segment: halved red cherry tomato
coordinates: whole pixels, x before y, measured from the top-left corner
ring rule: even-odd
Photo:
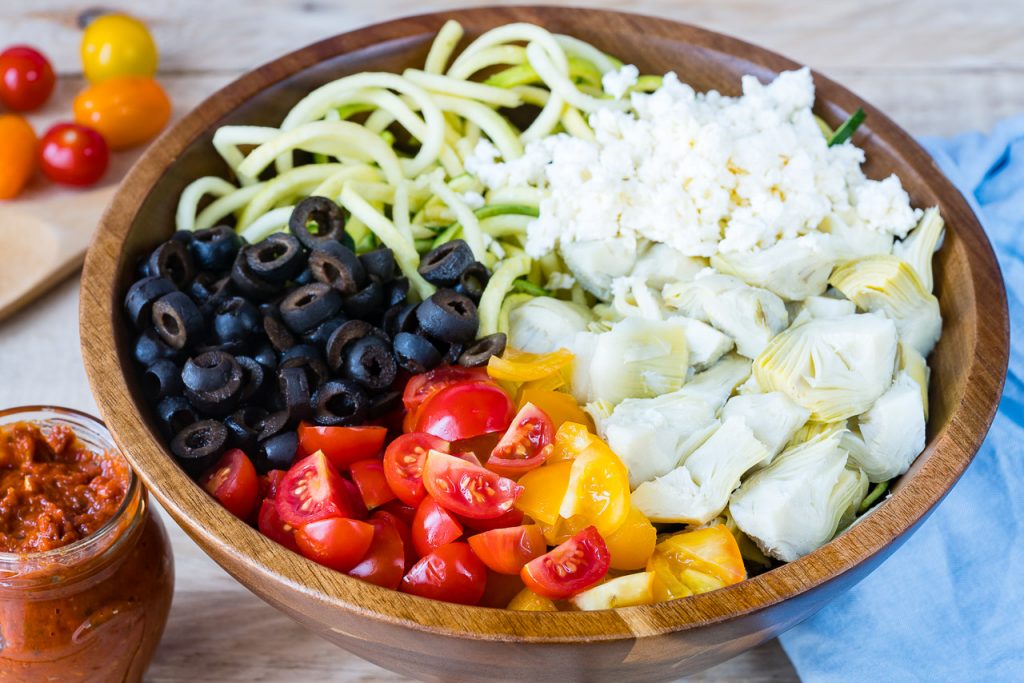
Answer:
[[[399,529],[400,520],[386,512],[377,511],[370,517],[369,522],[374,528],[373,539],[368,551],[359,563],[348,571],[348,575],[386,588],[397,589],[401,583],[406,563],[406,554],[402,535]]]
[[[458,458],[439,451],[429,451],[423,470],[423,482],[427,492],[443,507],[457,514],[474,519],[492,519],[503,515],[512,509],[523,488],[512,480]]]
[[[407,413],[412,413],[431,396],[446,387],[457,383],[469,381],[488,381],[489,377],[485,368],[468,368],[461,366],[441,366],[425,373],[415,375],[407,382],[403,394],[403,404]]]
[[[287,470],[271,470],[260,477],[260,493],[262,498],[274,500],[276,498],[281,482],[287,473]]]
[[[396,498],[386,479],[382,461],[378,459],[372,458],[353,462],[350,467],[350,473],[353,481],[357,487],[367,508],[371,510]]]
[[[494,529],[519,526],[523,523],[524,513],[517,508],[513,508],[506,513],[498,517],[490,519],[475,519],[457,515],[456,517],[464,527],[476,531],[488,531]]]
[[[486,586],[487,570],[482,561],[477,557],[466,543],[457,542],[442,546],[424,557],[413,566],[402,580],[401,591],[428,598],[462,604],[473,605],[478,603],[483,595]]]
[[[402,540],[405,557],[405,564],[403,570],[407,569],[417,562],[419,557],[415,550],[411,529],[412,519],[408,522],[398,515],[381,508],[374,513],[382,519],[388,520],[399,533]]]
[[[524,565],[545,553],[548,547],[541,529],[538,525],[532,524],[515,527],[496,529],[471,536],[468,540],[469,545],[480,559],[493,571],[503,574],[519,575]]]
[[[507,429],[515,414],[514,405],[506,392],[492,382],[463,382],[450,385],[433,394],[416,410],[414,430],[431,434],[452,441],[471,438]]]
[[[486,581],[485,591],[481,599],[477,604],[483,607],[489,607],[503,609],[524,589],[524,585],[518,574],[514,575],[502,574],[488,570]]]
[[[412,506],[417,506],[426,494],[422,478],[423,465],[428,451],[433,450],[449,452],[450,444],[439,438],[425,433],[410,433],[398,437],[387,447],[384,458],[384,471],[388,484],[401,501]]]
[[[254,511],[258,502],[259,487],[258,476],[254,467],[244,452],[239,449],[231,449],[223,455],[213,468],[206,472],[200,480],[200,485],[226,509],[240,519],[247,519]]]
[[[351,485],[333,469],[325,456],[318,452],[300,461],[291,467],[281,482],[276,501],[277,510],[281,520],[297,528],[318,520],[334,517],[358,517],[358,511],[350,497],[349,490],[346,484]]]
[[[455,517],[441,506],[432,497],[425,497],[418,507],[411,529],[414,548],[420,556],[424,556],[441,546],[454,541],[463,535],[463,527]]]
[[[321,451],[337,469],[344,470],[353,462],[376,456],[382,448],[387,434],[386,428],[375,426],[345,427],[325,427],[302,423],[298,429],[299,447],[306,455]]]
[[[43,136],[39,150],[40,167],[46,176],[55,182],[72,186],[89,186],[100,180],[109,165],[109,149],[101,135],[90,128],[78,124],[63,123],[52,126]]]
[[[294,534],[294,528],[284,523],[279,517],[274,500],[268,499],[262,502],[259,512],[257,526],[261,533],[272,540],[298,553],[299,551]]]
[[[417,508],[406,504],[400,500],[396,499],[389,502],[380,507],[378,511],[383,511],[395,516],[408,527],[411,527]]]
[[[368,518],[369,514],[369,510],[362,497],[359,488],[351,481],[345,477],[341,477],[342,488],[346,491],[351,512],[348,516],[357,519],[364,520]]]
[[[594,585],[606,575],[610,564],[610,555],[603,540],[595,527],[590,526],[578,533],[549,552],[527,563],[521,571],[521,576],[526,586],[535,593],[553,600],[565,599]]]
[[[51,65],[45,56],[33,48],[22,45],[17,45],[0,52],[0,101],[10,110],[20,112],[30,111],[40,108],[47,100],[53,91],[56,78]]]
[[[365,555],[370,547],[374,534],[374,527],[368,523],[352,519],[336,517],[316,521],[299,528],[295,534],[295,539],[302,555],[329,568],[344,572],[353,568]]]
[[[553,450],[555,430],[551,420],[545,413],[532,404],[527,403],[517,413],[508,429],[491,454],[486,464],[487,468],[504,476],[515,478],[542,465]]]

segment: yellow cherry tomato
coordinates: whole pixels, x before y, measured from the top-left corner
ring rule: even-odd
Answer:
[[[657,541],[657,531],[651,522],[639,509],[631,506],[625,521],[620,528],[605,538],[606,545],[611,555],[610,567],[619,570],[630,570],[643,569],[654,551]]]
[[[622,462],[608,446],[596,436],[589,434],[589,439],[577,437],[578,442],[586,442],[584,447],[572,462],[568,486],[560,508],[560,516],[566,519],[580,515],[594,525],[602,536],[606,538],[620,528],[627,518],[631,505],[628,471]],[[565,423],[560,431],[573,423]],[[558,447],[556,434],[556,451]]]
[[[658,543],[647,567],[656,573],[656,583],[660,582],[663,590],[672,593],[678,592],[678,586],[661,574],[666,567],[677,583],[693,593],[702,593],[739,582],[746,578],[746,570],[735,538],[723,524],[711,527],[675,534]]]
[[[138,76],[153,77],[157,71],[158,59],[157,47],[146,25],[137,19],[124,14],[106,14],[96,18],[87,26],[83,34],[80,50],[85,76],[91,83],[97,83],[113,77],[126,76]]]
[[[493,356],[489,359],[487,370],[492,379],[516,382],[528,382],[541,380],[549,377],[568,367],[572,363],[574,355],[566,349],[544,354],[536,354],[524,352],[509,348],[501,357]]]
[[[656,601],[666,601],[690,596],[694,593],[678,579],[668,561],[665,557],[655,552],[647,562],[647,571],[652,573],[654,577],[652,590]]]
[[[554,523],[549,525],[542,522],[538,522],[544,536],[547,544],[551,546],[558,546],[589,526],[591,526],[590,521],[581,516],[574,516],[568,519],[558,517]]]
[[[572,597],[570,602],[579,609],[586,611],[611,609],[615,608],[651,604],[655,601],[654,588],[655,577],[653,572],[641,572],[613,578],[586,590]]]
[[[76,97],[73,107],[76,122],[97,130],[105,139],[111,149],[125,149],[145,143],[157,135],[167,123],[171,113],[171,104],[162,87],[153,78],[131,76],[114,78],[87,87]]]
[[[23,117],[16,115],[0,115],[0,199],[9,199],[18,195],[31,177],[35,168],[38,140],[32,127]]]
[[[561,424],[556,432],[553,450],[548,459],[548,463],[566,460],[572,460],[587,452],[599,438],[592,434],[586,425],[578,422],[566,421]]]
[[[528,403],[532,403],[548,415],[557,431],[564,423],[571,422],[581,424],[588,427],[592,425],[590,417],[581,409],[572,395],[564,392],[551,390],[538,387],[531,382],[523,386],[519,396],[519,407],[521,408]]]
[[[525,489],[515,503],[516,507],[535,521],[544,525],[553,526],[558,519],[560,507],[568,486],[572,463],[565,461],[540,467],[525,474],[517,482]]]
[[[507,609],[517,611],[557,611],[557,607],[553,601],[548,598],[539,595],[524,587],[507,605]]]

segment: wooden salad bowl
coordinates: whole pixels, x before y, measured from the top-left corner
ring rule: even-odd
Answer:
[[[1006,370],[1009,344],[1006,298],[997,262],[979,223],[966,202],[920,146],[886,116],[844,88],[815,73],[817,113],[835,127],[860,105],[869,116],[854,140],[867,151],[866,173],[877,179],[897,172],[916,206],[939,205],[949,227],[936,264],[936,289],[945,323],[942,337],[932,356],[931,415],[927,449],[895,486],[892,496],[850,530],[808,556],[723,590],[660,604],[598,612],[533,613],[460,606],[427,600],[370,585],[313,563],[262,536],[209,498],[172,460],[140,389],[131,357],[132,334],[121,305],[139,256],[172,234],[177,197],[188,182],[201,175],[228,173],[210,142],[216,127],[226,124],[277,125],[293,104],[319,84],[365,69],[397,72],[423,62],[433,37],[448,17],[461,21],[470,37],[507,22],[526,21],[587,40],[653,74],[674,70],[696,89],[738,94],[741,74],[767,79],[799,65],[776,54],[720,34],[661,19],[606,11],[543,7],[501,7],[422,15],[375,25],[318,42],[262,66],[213,95],[159,139],[129,173],[103,219],[85,264],[81,301],[81,335],[87,372],[104,420],[145,483],[170,514],[210,556],[253,592],[331,641],[383,667],[420,678],[454,680],[549,678],[575,680],[664,680],[701,670],[772,638],[806,618],[868,574],[906,539],[957,481],[981,445],[997,407]]]

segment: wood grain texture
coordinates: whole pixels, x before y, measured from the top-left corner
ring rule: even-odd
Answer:
[[[500,657],[506,666],[494,676],[509,679],[543,675],[593,680],[666,679],[705,668],[771,638],[809,615],[836,593],[853,585],[898,546],[962,473],[984,436],[999,398],[1009,345],[1004,295],[993,254],[972,212],[917,145],[878,110],[818,74],[818,112],[835,124],[860,105],[868,111],[868,125],[856,138],[868,153],[867,172],[875,178],[896,171],[917,205],[940,204],[951,230],[939,259],[938,291],[947,325],[933,359],[932,421],[928,448],[886,503],[846,534],[807,557],[725,590],[670,603],[599,613],[530,614],[452,606],[419,599],[363,584],[304,560],[267,540],[213,503],[176,467],[157,437],[127,362],[128,335],[119,306],[136,256],[170,234],[170,215],[182,186],[197,174],[223,170],[208,144],[212,126],[228,122],[273,121],[314,84],[362,69],[395,70],[422,60],[430,39],[446,17],[431,15],[379,25],[322,42],[276,60],[228,86],[179,123],[155,145],[129,175],[106,216],[86,263],[81,311],[86,366],[104,418],[150,488],[170,513],[219,563],[257,594],[329,639],[366,658],[403,673],[471,681],[486,664]],[[509,21],[528,20],[580,36],[653,72],[677,67],[696,88],[736,92],[740,74],[753,73],[763,78],[795,65],[784,58],[718,34],[655,19],[582,10],[503,8],[454,12],[472,34]]]

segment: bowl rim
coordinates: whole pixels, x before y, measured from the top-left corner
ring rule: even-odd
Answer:
[[[370,25],[316,42],[256,68],[214,93],[158,138],[130,170],[105,213],[85,261],[80,308],[82,348],[87,374],[98,406],[114,438],[148,488],[168,512],[205,551],[239,578],[227,562],[258,578],[262,585],[282,585],[324,605],[411,629],[478,640],[555,643],[633,639],[701,627],[752,614],[832,582],[876,556],[891,551],[931,512],[969,465],[983,441],[996,412],[1008,362],[1009,328],[1005,291],[995,254],[967,202],[919,145],[885,115],[848,90],[812,70],[818,94],[827,89],[827,103],[838,116],[862,106],[868,114],[867,130],[900,152],[957,213],[957,235],[971,237],[964,242],[972,276],[969,282],[976,307],[985,311],[974,328],[965,392],[945,427],[933,437],[909,482],[853,527],[805,557],[724,589],[675,601],[597,612],[521,612],[441,603],[374,586],[329,570],[275,544],[222,509],[177,468],[132,401],[125,370],[118,361],[119,302],[117,276],[121,250],[138,210],[179,154],[216,122],[262,90],[333,57],[366,50],[395,41],[420,39],[436,32],[447,19],[483,23],[614,20],[622,32],[640,30],[654,38],[686,43],[750,62],[775,73],[801,66],[781,55],[725,35],[685,23],[639,14],[584,8],[518,5],[485,7],[419,14]],[[198,515],[217,524],[197,524]]]

